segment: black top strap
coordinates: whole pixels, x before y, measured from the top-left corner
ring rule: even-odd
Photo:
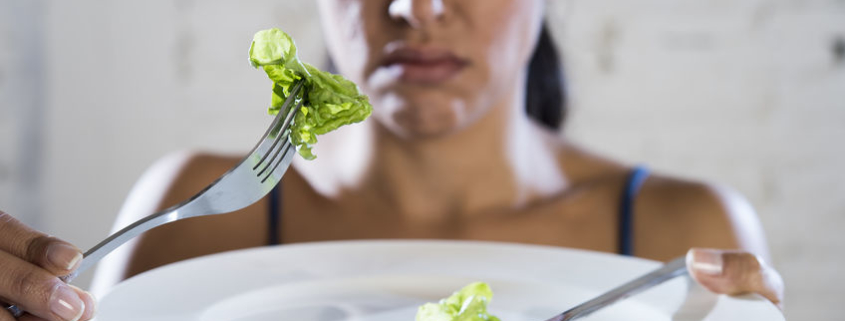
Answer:
[[[268,229],[268,245],[275,245],[280,244],[280,240],[279,231],[281,215],[281,201],[282,195],[281,182],[269,193]]]

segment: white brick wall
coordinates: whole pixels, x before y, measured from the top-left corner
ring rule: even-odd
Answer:
[[[755,205],[767,231],[775,263],[786,279],[788,289],[786,303],[791,320],[835,320],[833,312],[843,297],[844,276],[836,271],[845,263],[845,240],[838,228],[845,225],[845,87],[845,60],[837,59],[832,50],[836,39],[845,39],[845,3],[832,1],[692,1],[648,0],[632,1],[570,1],[556,11],[569,18],[556,24],[570,70],[575,105],[568,135],[617,158],[646,163],[661,171],[723,183],[739,190]]]
[[[837,268],[845,265],[845,239],[838,230],[845,225],[845,146],[845,60],[836,60],[831,48],[835,37],[845,38],[845,2],[833,0],[573,0],[553,2],[548,14],[566,58],[574,107],[566,134],[606,154],[633,163],[645,163],[659,171],[722,183],[744,193],[757,208],[769,237],[774,262],[787,280],[787,314],[793,320],[837,320],[845,279]],[[43,27],[47,49],[46,74],[47,111],[45,182],[40,197],[45,212],[38,227],[87,248],[107,233],[114,215],[135,179],[153,160],[170,151],[187,148],[241,151],[251,145],[268,119],[262,114],[242,111],[260,109],[267,103],[267,83],[262,73],[249,68],[245,56],[253,31],[275,25],[292,32],[309,61],[321,62],[324,54],[312,1],[109,1],[80,0],[44,2]],[[23,32],[4,18],[10,8],[27,0],[10,0],[0,5],[0,62],[0,209],[11,200],[13,187],[4,174],[4,165],[15,173],[16,128],[11,104],[22,99],[9,91],[11,61],[22,54],[8,35]]]
[[[0,152],[0,202],[2,209],[14,213],[21,213],[21,219],[28,224],[39,225],[42,211],[41,201],[43,171],[44,131],[41,118],[46,109],[45,89],[41,86],[45,81],[44,54],[42,36],[44,32],[43,16],[38,14],[44,7],[43,1],[15,1],[0,2]]]
[[[15,139],[16,128],[14,126],[14,122],[12,108],[12,100],[10,91],[8,81],[11,76],[11,60],[14,53],[9,45],[13,43],[11,27],[6,16],[8,5],[1,5],[0,10],[0,33],[0,56],[0,152],[0,186],[0,204],[4,204],[5,210],[12,211],[8,206],[11,202],[11,195],[12,187],[11,175],[16,148]]]

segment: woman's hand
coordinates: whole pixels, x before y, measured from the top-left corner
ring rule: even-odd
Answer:
[[[14,304],[27,312],[18,320],[31,321],[67,321],[88,320],[93,317],[95,301],[92,295],[78,288],[64,283],[57,277],[67,275],[77,268],[82,258],[82,253],[78,248],[68,243],[36,231],[26,226],[5,212],[0,211],[0,321],[12,321],[16,319],[4,307],[8,304]]]
[[[731,251],[708,249],[691,249],[687,254],[687,266],[691,275],[695,280],[706,288],[716,293],[731,295],[738,295],[750,293],[755,293],[763,296],[782,309],[782,303],[784,291],[783,281],[779,273],[769,266],[757,256],[748,252],[740,251]]]

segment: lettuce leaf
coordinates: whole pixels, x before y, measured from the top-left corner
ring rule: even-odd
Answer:
[[[271,115],[276,115],[291,92],[292,86],[300,79],[304,80],[303,89],[300,93],[303,105],[295,115],[291,126],[289,139],[297,148],[300,155],[306,159],[314,159],[311,149],[317,141],[316,136],[324,134],[344,125],[363,121],[371,114],[372,108],[367,96],[361,93],[357,85],[341,76],[322,71],[299,60],[295,43],[289,35],[278,29],[274,28],[257,32],[254,37],[249,54],[252,66],[263,69],[274,84],[272,92],[271,105],[268,110]]]
[[[498,318],[490,314],[487,310],[487,306],[492,298],[492,291],[486,283],[477,282],[468,285],[446,298],[437,303],[427,303],[419,307],[416,317],[416,321],[500,321]]]

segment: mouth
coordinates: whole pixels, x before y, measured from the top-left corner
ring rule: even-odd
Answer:
[[[468,61],[459,57],[447,49],[443,49],[430,47],[420,47],[416,48],[408,47],[402,47],[390,51],[382,61],[381,66],[391,68],[399,68],[399,81],[406,83],[417,84],[435,85],[443,83],[455,77],[469,65]]]

